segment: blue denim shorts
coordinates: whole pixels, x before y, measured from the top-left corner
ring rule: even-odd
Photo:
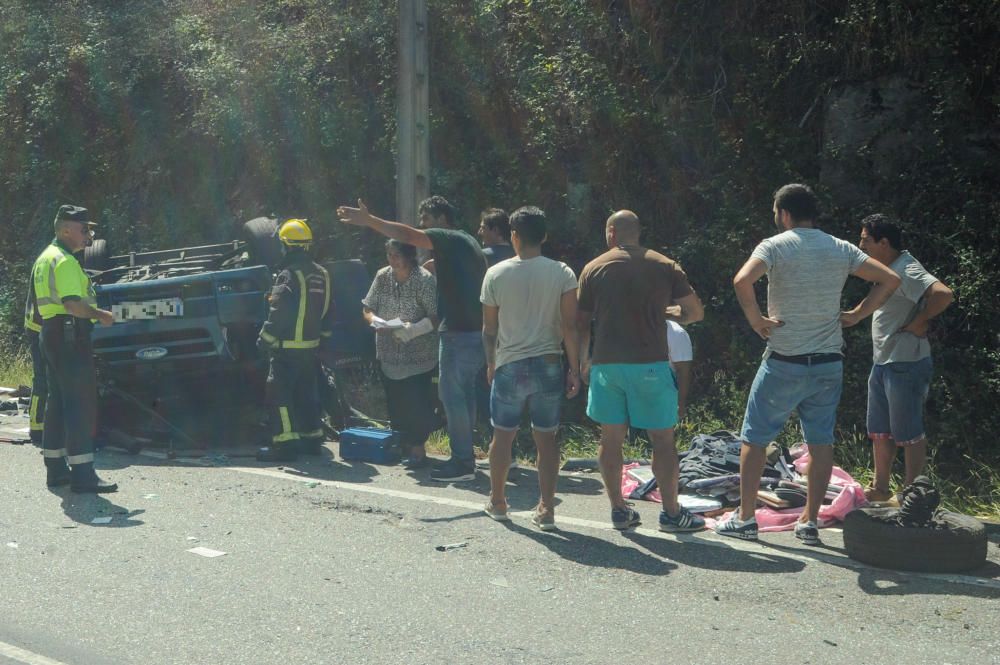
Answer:
[[[741,439],[751,445],[764,446],[773,441],[782,429],[793,410],[797,411],[806,444],[814,445],[833,444],[837,409],[842,391],[843,361],[837,361],[811,365],[804,365],[768,358],[761,363],[752,385],[742,426]]]
[[[560,409],[564,386],[562,361],[558,355],[551,354],[519,360],[505,364],[495,370],[490,397],[491,424],[498,430],[513,431],[518,429],[524,409],[527,404],[533,430],[541,432],[557,431],[560,420]]]
[[[923,410],[933,372],[933,365],[931,357],[912,362],[896,362],[872,366],[868,384],[867,429],[869,438],[873,440],[885,440],[892,439],[900,446],[910,445],[924,440]]]
[[[653,430],[674,428],[678,419],[678,393],[675,375],[667,362],[636,364],[605,364],[593,365],[590,372],[590,385],[588,395],[587,415],[598,423],[610,425],[619,424],[628,424],[635,428]]]

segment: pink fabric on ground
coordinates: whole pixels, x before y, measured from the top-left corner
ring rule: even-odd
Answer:
[[[622,481],[621,486],[622,496],[627,500],[630,496],[631,492],[638,488],[642,483],[628,475],[627,471],[634,468],[641,466],[638,462],[634,462],[629,464],[623,465],[622,472]],[[644,496],[642,500],[647,500],[659,503],[663,502],[658,488],[651,491]]]
[[[823,505],[819,512],[819,527],[826,527],[843,520],[848,513],[867,504],[862,486],[840,467],[833,466],[831,478],[837,484],[844,485],[844,489],[832,503]],[[764,507],[757,509],[755,513],[759,532],[770,532],[792,530],[802,513],[804,508],[775,509]],[[797,471],[805,476],[810,456],[806,453],[792,463]],[[718,518],[723,521],[729,518],[731,511]],[[714,526],[714,521],[709,528]]]

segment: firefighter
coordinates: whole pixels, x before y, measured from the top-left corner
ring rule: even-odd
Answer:
[[[261,461],[293,461],[300,452],[318,453],[325,442],[317,383],[320,339],[331,334],[333,316],[330,279],[326,270],[312,261],[308,253],[313,239],[311,230],[304,219],[289,219],[279,226],[278,235],[285,253],[268,300],[270,304],[268,319],[260,331],[258,347],[267,351],[270,361],[266,384],[267,400],[271,410],[270,416],[272,437],[270,445],[260,449],[256,458]]]
[[[41,317],[40,350],[46,365],[48,390],[43,437],[43,454],[47,471],[47,484],[51,487],[69,484],[73,492],[102,493],[117,491],[117,485],[102,480],[95,472],[93,438],[96,422],[96,376],[91,340],[91,330],[95,321],[105,325],[113,325],[112,312],[97,308],[93,285],[73,254],[86,246],[92,233],[87,209],[65,204],[59,208],[54,223],[55,238],[36,260],[32,270],[32,281],[36,304]]]
[[[33,281],[29,276],[24,316],[24,329],[28,340],[32,363],[32,377],[31,394],[29,410],[29,426],[30,440],[38,446],[42,446],[44,415],[48,389],[47,384],[45,362],[40,349],[40,336],[43,320],[38,310],[33,285]]]

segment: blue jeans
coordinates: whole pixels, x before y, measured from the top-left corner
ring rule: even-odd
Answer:
[[[524,407],[528,405],[533,430],[537,432],[555,432],[559,426],[561,402],[564,384],[561,358],[558,353],[522,359],[496,368],[491,394],[491,406],[492,424],[497,430],[516,431],[519,427]]]
[[[893,362],[882,365],[874,365],[871,371],[868,384],[867,428],[869,437],[875,440],[894,439],[897,445],[903,446],[921,442],[925,437],[923,410],[933,372],[933,364],[930,356],[921,360],[910,362]]]
[[[439,376],[438,391],[447,419],[447,428],[453,459],[462,462],[473,462],[473,430],[476,419],[476,397],[477,375],[486,362],[481,332],[440,332],[439,353]]]
[[[744,442],[757,446],[765,446],[778,435],[793,410],[797,411],[806,443],[813,445],[833,444],[837,409],[840,399],[842,387],[843,361],[838,361],[812,365],[795,364],[771,358],[762,361],[751,388],[743,423],[741,438]]]

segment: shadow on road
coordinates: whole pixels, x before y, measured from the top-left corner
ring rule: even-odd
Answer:
[[[936,595],[959,596],[984,599],[1000,599],[1000,589],[989,587],[979,587],[968,584],[957,584],[920,577],[910,577],[906,573],[877,569],[861,569],[858,574],[858,587],[867,594],[875,596]],[[1000,573],[1000,567],[995,563],[989,562],[982,567],[966,574],[996,578]]]
[[[130,510],[111,501],[108,497],[114,495],[88,494],[78,494],[71,492],[67,487],[56,489],[51,487],[49,491],[61,498],[61,507],[65,515],[74,522],[88,526],[118,528],[139,526],[145,523],[141,520],[135,518],[143,514],[145,510]],[[111,523],[106,524],[92,524],[93,518],[112,517]]]
[[[679,542],[647,535],[638,532],[626,531],[622,536],[659,557],[688,566],[720,571],[776,574],[796,573],[804,569],[805,563],[798,560],[773,554],[753,552],[701,543],[694,540],[687,542]]]
[[[950,578],[954,575],[946,574],[939,580],[921,573],[874,568],[848,558],[843,548],[825,545],[817,547],[793,547],[772,543],[766,543],[768,548],[786,551],[801,556],[809,556],[819,562],[838,567],[858,571],[858,588],[871,595],[935,595],[964,596],[975,598],[1000,599],[1000,589],[988,586],[978,586],[968,583],[956,584]],[[1000,579],[1000,564],[988,560],[982,567],[956,575],[967,577],[974,577],[995,580]]]
[[[675,564],[633,548],[619,545],[612,542],[577,532],[560,530],[544,533],[531,528],[521,526],[511,521],[502,523],[511,531],[535,541],[562,558],[580,565],[623,570],[643,575],[658,576],[666,575],[677,568]]]

